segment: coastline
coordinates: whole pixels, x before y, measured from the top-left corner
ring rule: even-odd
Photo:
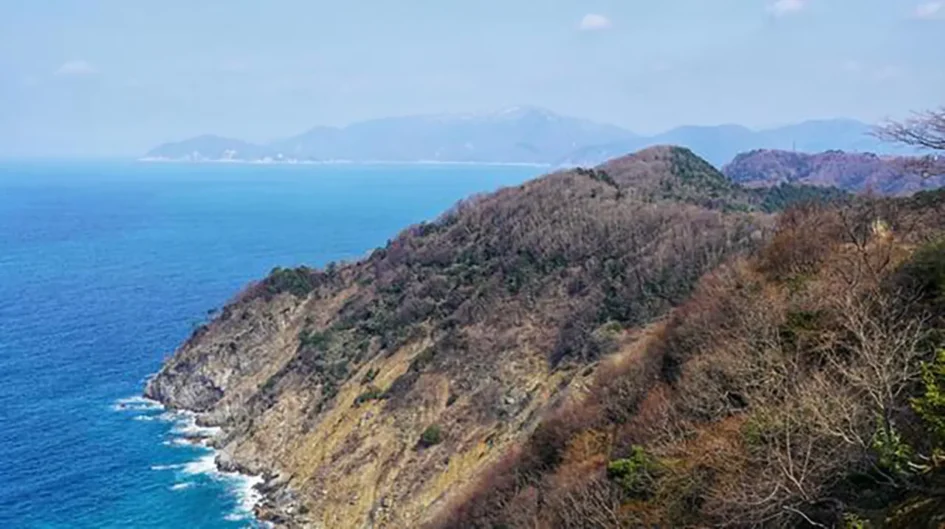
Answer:
[[[196,164],[227,164],[250,165],[314,165],[329,166],[352,165],[395,165],[470,166],[524,167],[547,168],[556,167],[556,164],[531,162],[487,162],[465,161],[420,160],[410,161],[386,160],[290,160],[261,159],[257,160],[219,159],[185,159],[154,157],[143,157],[135,160],[140,163]]]
[[[174,471],[187,476],[204,475],[215,481],[223,481],[228,492],[236,499],[237,508],[223,517],[228,521],[253,520],[259,527],[272,528],[275,524],[260,517],[259,508],[265,503],[271,503],[273,499],[266,496],[265,491],[269,489],[266,478],[262,475],[249,473],[245,468],[230,460],[228,455],[214,443],[226,434],[222,427],[200,425],[200,413],[184,409],[170,408],[165,404],[144,395],[139,395],[117,400],[112,406],[113,411],[136,413],[134,420],[150,421],[155,420],[171,424],[164,445],[199,449],[198,457],[184,463],[151,466],[152,471]],[[169,487],[173,490],[186,490],[196,485],[191,481],[182,480]]]

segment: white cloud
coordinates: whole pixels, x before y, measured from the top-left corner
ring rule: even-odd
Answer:
[[[579,25],[579,29],[586,31],[591,31],[608,29],[612,27],[612,23],[606,16],[591,13],[584,16]]]
[[[941,1],[933,1],[918,5],[915,9],[914,14],[917,18],[926,19],[936,18],[945,14],[945,2]]]
[[[783,16],[796,13],[801,11],[807,7],[808,0],[776,0],[768,5],[768,11],[776,16]]]
[[[76,76],[95,74],[97,71],[89,62],[82,60],[74,60],[63,63],[55,72],[55,75],[64,76]]]

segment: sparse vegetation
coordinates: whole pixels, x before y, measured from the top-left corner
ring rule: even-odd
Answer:
[[[379,372],[379,370],[375,368],[370,368],[365,374],[361,381],[361,385],[369,384],[373,382]]]
[[[420,436],[419,445],[423,447],[431,447],[441,443],[443,439],[443,435],[441,427],[438,425],[434,424],[427,427]]]
[[[275,294],[286,292],[300,298],[305,297],[317,287],[317,283],[312,270],[304,266],[302,267],[289,269],[278,267],[274,268],[269,275],[263,282],[266,292],[270,294]]]
[[[367,390],[359,395],[355,400],[354,405],[360,405],[369,401],[382,399],[385,395],[383,391],[378,388],[374,386],[369,386]]]
[[[931,527],[943,519],[945,404],[945,312],[940,308],[945,254],[939,247],[945,222],[945,193],[936,198],[864,199],[838,204],[806,205],[785,214],[764,250],[749,258],[738,258],[703,277],[691,299],[679,307],[635,361],[601,372],[588,400],[545,421],[519,454],[494,468],[474,494],[438,527],[585,527],[591,517],[599,528],[650,526],[805,527]],[[576,459],[563,454],[591,437],[609,440]],[[585,513],[583,518],[566,517],[556,508],[541,509],[526,499],[537,493],[548,505],[567,504],[567,511]]]
[[[615,460],[608,463],[606,471],[607,477],[619,485],[627,497],[645,499],[652,494],[658,468],[657,462],[640,446],[632,446],[628,457]]]
[[[329,342],[330,338],[328,332],[315,332],[304,330],[299,334],[300,348],[303,349],[307,349],[316,350],[325,347]]]
[[[580,175],[587,176],[596,181],[601,182],[614,187],[618,187],[618,185],[610,175],[605,170],[597,169],[578,168],[574,171]]]
[[[389,526],[415,527],[430,498],[450,498],[432,527],[486,529],[673,527],[908,527],[945,517],[941,393],[945,389],[939,352],[945,344],[945,192],[922,193],[908,199],[854,198],[819,189],[749,190],[731,183],[685,149],[655,148],[588,170],[565,171],[459,204],[436,221],[409,228],[364,260],[324,270],[276,271],[223,312],[234,317],[216,321],[189,342],[177,365],[197,385],[206,384],[206,406],[228,399],[215,413],[234,424],[229,441],[256,454],[268,446],[294,447],[279,455],[302,499],[320,513],[334,502],[355,527],[381,511],[362,509],[350,494],[370,479],[376,498],[395,497]],[[228,376],[221,384],[205,366],[215,359]],[[483,479],[463,490],[473,472]]]
[[[801,152],[777,150],[755,150],[740,154],[730,163],[723,168],[723,172],[735,182],[754,188],[776,187],[824,189],[836,188],[853,193],[877,193],[893,195],[900,195],[944,185],[945,180],[928,171],[932,166],[930,158],[913,156],[892,157],[860,152],[828,151],[814,154]],[[942,170],[939,175],[945,174]]]

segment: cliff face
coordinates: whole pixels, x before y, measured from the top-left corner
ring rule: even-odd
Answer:
[[[544,416],[564,403],[581,400],[602,356],[634,354],[635,330],[657,319],[687,298],[700,277],[726,259],[756,247],[764,238],[772,219],[760,211],[764,196],[729,183],[715,169],[682,148],[654,148],[594,169],[562,172],[461,203],[434,222],[411,227],[362,262],[312,269],[277,270],[242,293],[181,347],[146,388],[146,394],[168,405],[198,411],[202,422],[223,427],[224,435],[215,441],[224,464],[267,476],[268,499],[260,515],[293,526],[336,528],[359,527],[416,527],[433,519],[467,490],[483,472],[527,438]]]
[[[945,184],[945,169],[940,160],[894,156],[879,156],[874,154],[831,151],[815,154],[775,150],[754,150],[737,156],[722,171],[735,182],[748,186],[770,186],[785,183],[835,187],[854,192],[869,191],[886,195],[898,195],[938,188]]]

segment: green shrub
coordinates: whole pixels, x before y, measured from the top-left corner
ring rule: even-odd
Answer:
[[[415,372],[419,372],[423,371],[425,367],[431,363],[436,355],[436,349],[432,347],[428,347],[419,353],[417,355],[412,361],[409,369]]]
[[[606,171],[602,170],[593,171],[591,177],[596,180],[614,187],[618,187],[617,183],[614,180]]]
[[[299,332],[300,348],[319,349],[323,349],[328,343],[330,339],[330,336],[328,332],[313,332],[306,330]]]
[[[439,425],[433,424],[426,428],[421,435],[419,444],[424,447],[428,447],[436,445],[442,442],[442,432]]]
[[[658,471],[658,462],[640,446],[633,446],[629,457],[612,461],[607,465],[607,477],[618,484],[629,497],[644,499],[652,494],[652,490]]]
[[[579,167],[574,170],[578,175],[586,176],[594,180],[619,189],[618,185],[611,175],[604,170],[598,169],[590,169],[582,167]]]
[[[917,250],[908,263],[904,264],[903,271],[906,277],[924,298],[928,302],[945,305],[945,239],[922,246]]]
[[[911,400],[912,409],[926,422],[939,444],[945,442],[945,349],[939,351],[934,361],[930,363],[922,363],[922,394]]]
[[[882,417],[878,417],[877,421],[879,425],[872,439],[872,448],[878,456],[880,466],[894,475],[902,475],[910,472],[909,466],[914,456],[914,451],[902,438],[898,431],[890,425],[888,428],[884,428]]]
[[[363,393],[356,397],[354,404],[357,406],[369,401],[383,399],[385,395],[383,391],[375,386],[372,385]]]
[[[745,443],[750,447],[762,447],[766,440],[766,433],[764,427],[761,422],[753,419],[750,419],[745,422],[742,428],[742,433]]]
[[[268,293],[273,295],[284,292],[288,292],[299,298],[304,298],[314,290],[317,286],[314,273],[310,268],[302,267],[289,269],[278,267],[274,268],[268,277],[263,282]]]
[[[859,516],[853,513],[846,513],[843,517],[843,529],[869,529],[870,523]]]
[[[369,384],[373,382],[379,372],[378,368],[370,368],[364,376],[361,381],[361,385]]]
[[[326,401],[333,399],[337,394],[338,388],[336,384],[333,380],[328,380],[324,382],[322,388],[322,392],[324,399],[322,405]]]

